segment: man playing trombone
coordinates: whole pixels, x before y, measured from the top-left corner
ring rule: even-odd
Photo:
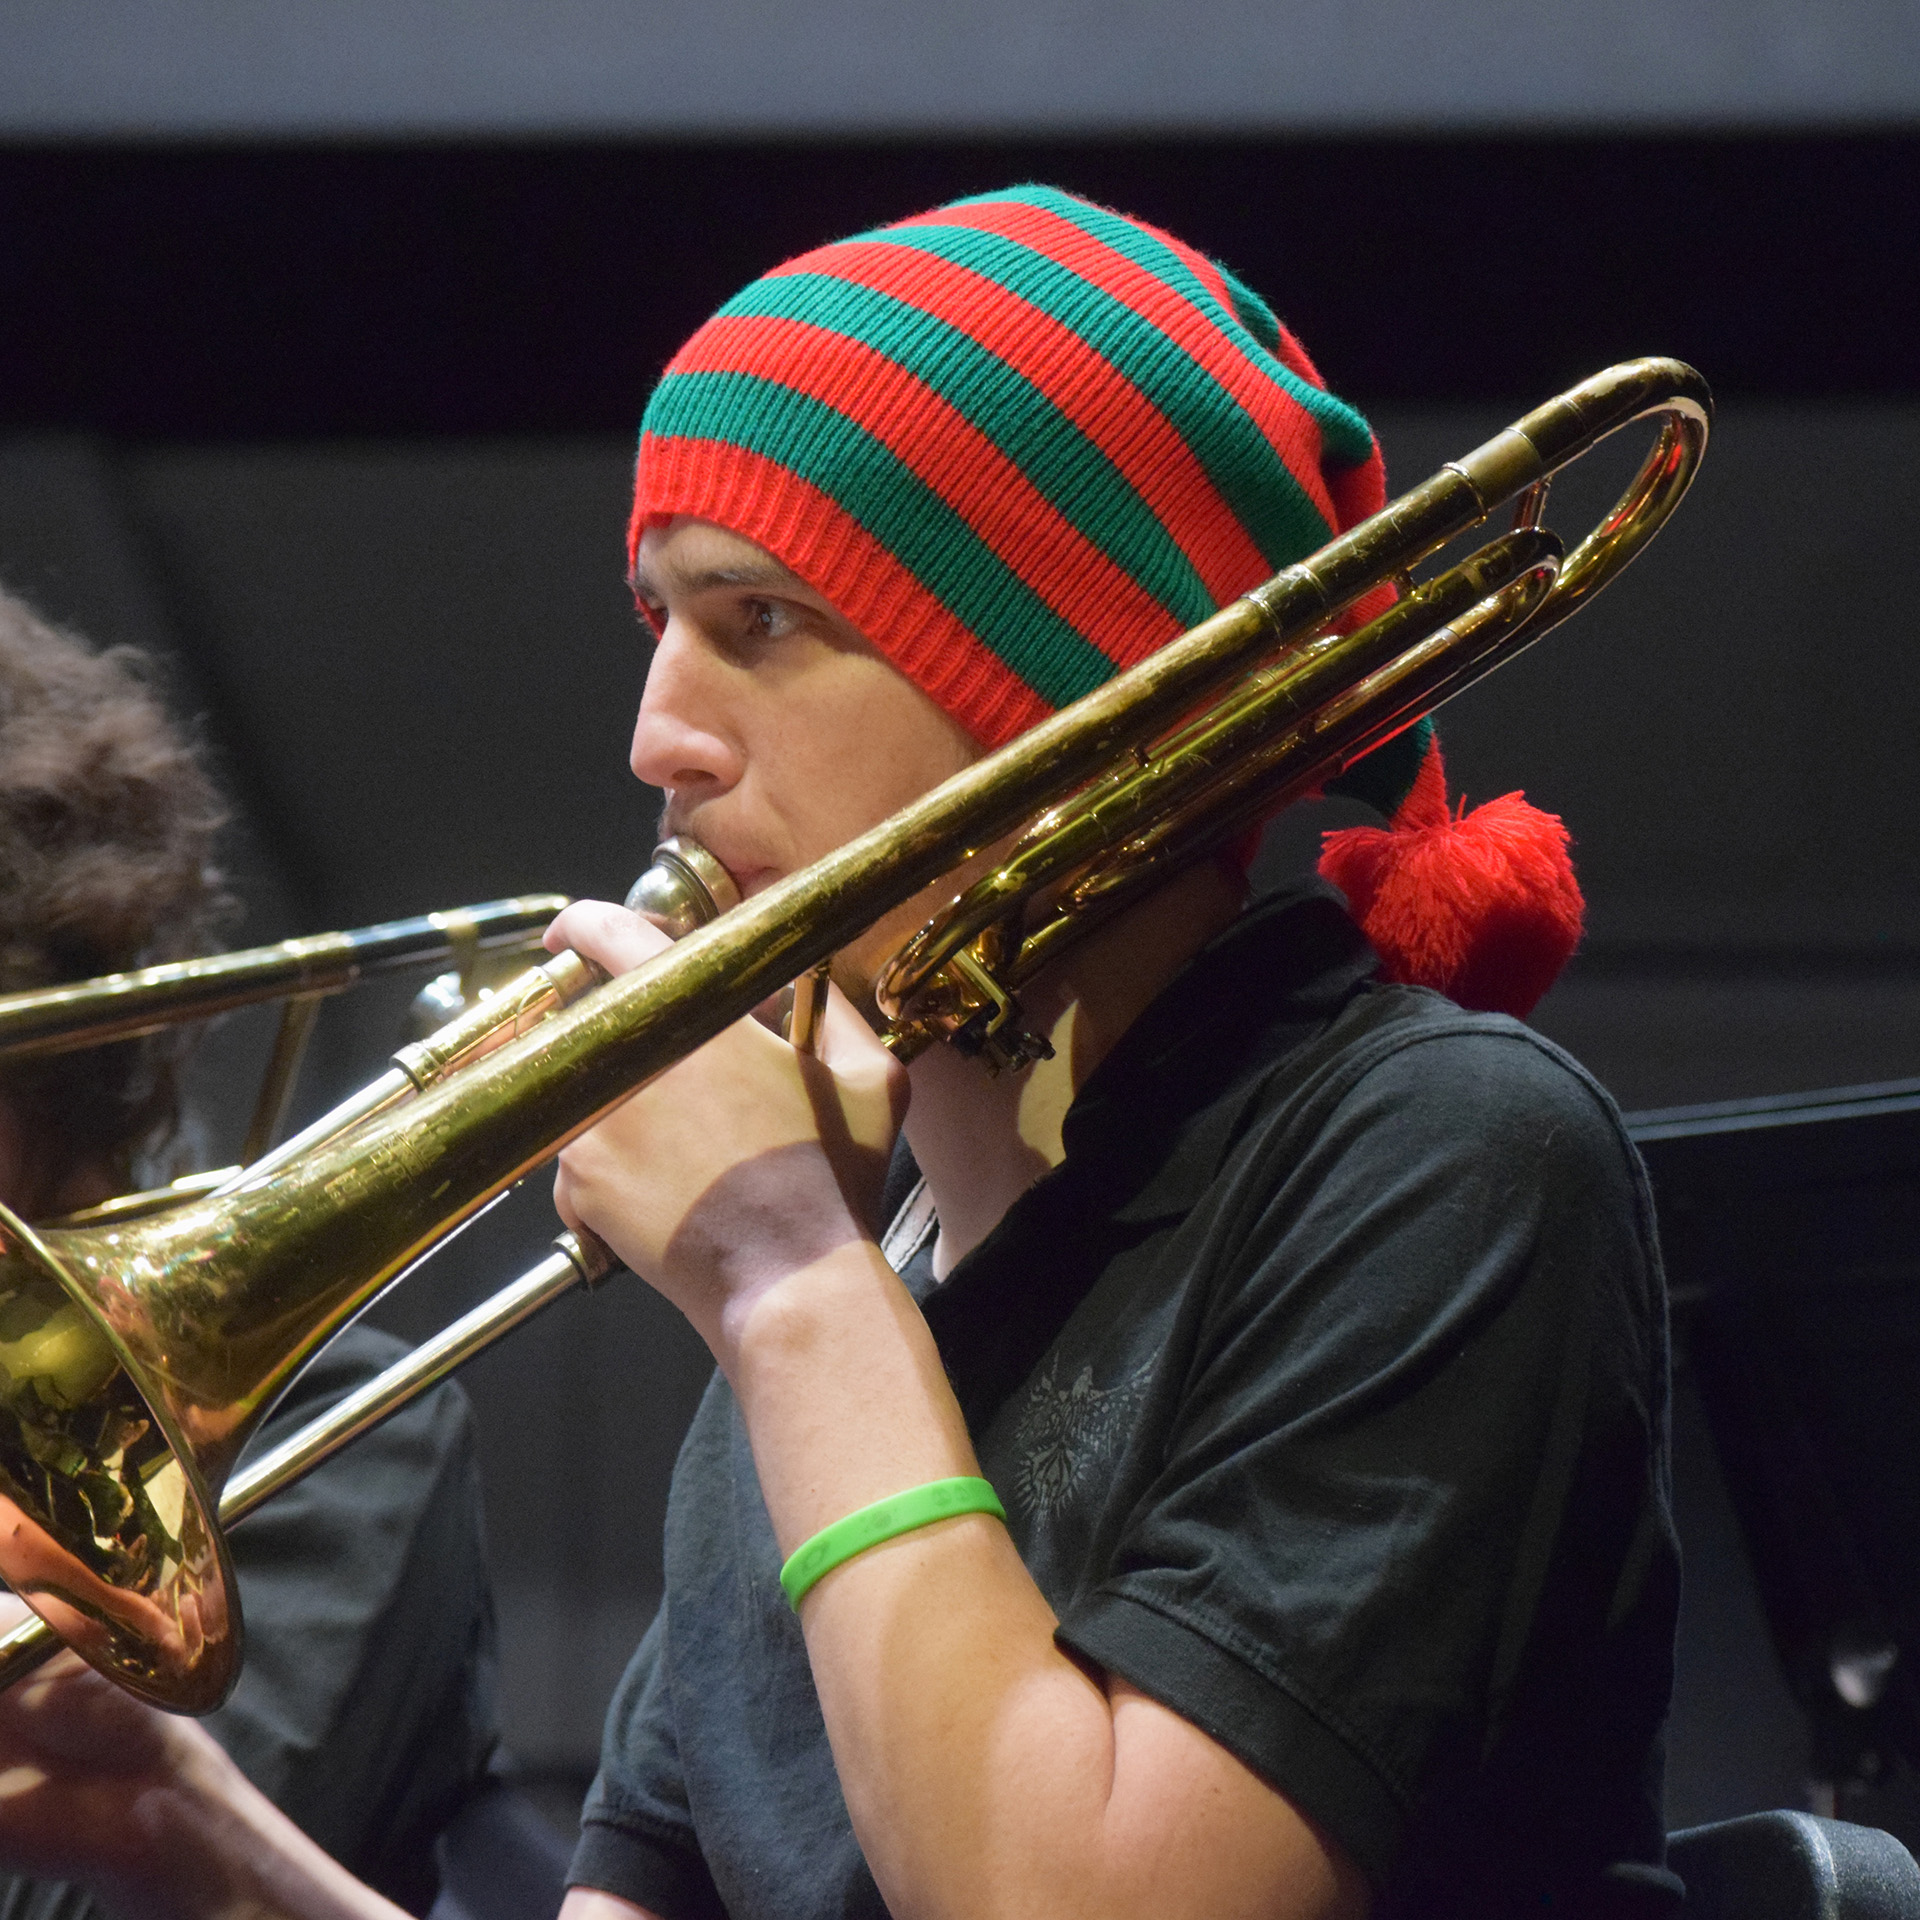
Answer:
[[[1568,1061],[1492,1007],[1527,1008],[1569,945],[1579,913],[1556,824],[1521,810],[1455,819],[1429,730],[1417,727],[1354,770],[1396,830],[1334,849],[1384,966],[1332,893],[1314,884],[1247,906],[1241,856],[1189,866],[1030,982],[996,1061],[937,1046],[900,1066],[860,1016],[881,963],[938,896],[910,903],[846,949],[811,1053],[747,1020],[658,1078],[562,1155],[558,1204],[686,1312],[719,1364],[675,1472],[662,1608],[612,1706],[567,1920],[826,1915],[1640,1915],[1678,1911],[1659,1820],[1659,1736],[1670,1678],[1677,1559],[1665,1501],[1665,1309],[1644,1184],[1609,1101]],[[791,261],[732,300],[670,364],[644,419],[632,528],[633,583],[654,644],[632,765],[749,896],[800,870],[1382,504],[1372,436],[1246,287],[1166,234],[1050,189],[1024,188],[961,203]],[[26,1848],[93,1790],[121,1819],[95,1872],[132,1911],[383,1912],[285,1830],[188,1729],[160,1725],[67,1674],[0,1719],[22,1758],[0,1778],[0,1833]],[[577,905],[549,937],[622,972],[664,943],[621,908]],[[130,1771],[102,1787],[86,1715],[144,1730]],[[164,1805],[175,1849],[164,1857],[127,1813]]]

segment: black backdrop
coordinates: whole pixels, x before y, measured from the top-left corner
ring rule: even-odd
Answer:
[[[1365,403],[1536,397],[1607,361],[1655,349],[1708,366],[1722,396],[1831,397],[1920,393],[1912,317],[1920,298],[1920,134],[1084,141],[0,147],[0,430],[84,430],[130,440],[623,431],[677,340],[739,285],[792,252],[956,195],[1034,177],[1058,182],[1161,222],[1233,265],[1324,353],[1329,381]]]

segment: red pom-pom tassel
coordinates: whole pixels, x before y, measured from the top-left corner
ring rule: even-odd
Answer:
[[[1415,783],[1389,829],[1354,828],[1326,834],[1318,870],[1345,893],[1355,918],[1380,958],[1385,979],[1435,988],[1468,1009],[1527,1017],[1579,944],[1585,905],[1569,856],[1569,834],[1559,817],[1537,810],[1515,792],[1458,814],[1449,811],[1438,743],[1425,756]]]

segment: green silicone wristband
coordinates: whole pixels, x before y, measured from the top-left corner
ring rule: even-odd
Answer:
[[[913,1488],[857,1510],[828,1526],[801,1545],[788,1559],[778,1576],[791,1606],[797,1611],[804,1596],[825,1574],[870,1548],[934,1522],[961,1514],[987,1513],[1005,1522],[1006,1513],[988,1480],[970,1476],[945,1479]]]

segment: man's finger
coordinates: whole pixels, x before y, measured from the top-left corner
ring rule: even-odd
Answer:
[[[672,944],[668,937],[645,918],[615,903],[588,900],[572,903],[549,926],[543,940],[550,953],[571,949],[615,975],[630,971]]]

